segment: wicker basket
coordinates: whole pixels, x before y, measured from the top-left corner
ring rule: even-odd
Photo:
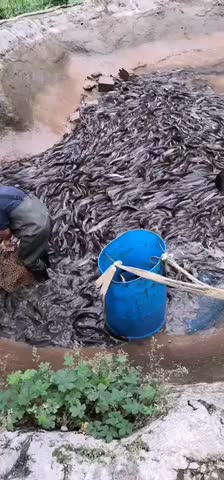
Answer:
[[[32,285],[34,282],[34,278],[31,272],[30,272],[23,266],[19,264],[17,252],[0,252],[0,287],[9,293],[14,291],[19,288]]]

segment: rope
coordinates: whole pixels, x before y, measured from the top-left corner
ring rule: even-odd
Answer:
[[[162,260],[163,261],[171,266],[175,270],[180,272],[184,275],[194,283],[203,286],[207,286],[208,285],[200,281],[188,272],[185,269],[178,265],[176,261],[174,260],[172,255],[168,255],[167,253],[164,253],[161,258]]]
[[[177,264],[171,257],[171,256],[166,253],[162,255],[161,260],[186,276],[193,283],[176,280],[157,274],[153,272],[133,267],[128,266],[124,266],[120,261],[115,262],[102,274],[96,282],[96,286],[101,289],[101,294],[105,297],[111,283],[116,272],[118,268],[122,270],[133,274],[138,277],[153,281],[157,283],[182,290],[190,293],[214,298],[224,300],[224,289],[212,287],[198,280],[188,272]]]

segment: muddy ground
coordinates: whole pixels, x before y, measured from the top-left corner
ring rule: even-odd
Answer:
[[[190,337],[188,336],[178,336],[161,333],[156,336],[156,341],[153,339],[126,344],[122,344],[112,350],[116,353],[123,351],[128,354],[130,359],[136,366],[140,366],[146,374],[156,365],[169,372],[171,382],[179,384],[210,383],[221,381],[224,382],[224,371],[223,367],[224,355],[224,329],[215,332],[211,335],[206,333],[202,335]],[[79,351],[85,359],[89,359],[93,358],[100,353],[110,353],[112,349],[87,347],[80,349],[68,349],[56,347],[50,347],[38,348],[25,344],[6,339],[0,339],[0,376],[5,379],[8,373],[18,370],[24,370],[28,368],[33,368],[41,362],[48,362],[56,369],[62,368],[65,355]],[[186,368],[177,375],[177,367],[184,367]]]

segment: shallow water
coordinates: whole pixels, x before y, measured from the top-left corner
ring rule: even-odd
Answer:
[[[79,105],[83,92],[83,84],[87,75],[97,72],[107,75],[117,75],[119,68],[124,68],[139,74],[155,70],[166,70],[176,68],[195,68],[195,77],[205,79],[218,92],[224,92],[224,33],[218,32],[213,34],[162,42],[144,43],[137,46],[119,49],[107,55],[99,54],[71,54],[67,55],[58,53],[55,59],[55,52],[51,48],[45,47],[36,47],[36,51],[25,55],[22,61],[8,66],[5,76],[5,90],[14,103],[18,114],[21,119],[21,124],[25,125],[21,131],[7,129],[1,138],[0,161],[10,161],[41,153],[61,139],[63,134],[70,128],[68,118]]]
[[[189,295],[181,291],[173,293],[173,289],[170,294],[172,300],[168,300],[167,311],[168,321],[166,327],[166,331],[172,334],[189,335],[206,331],[211,334],[214,332],[214,328],[221,328],[224,324],[224,301],[205,297],[199,297],[195,295]],[[206,277],[200,278],[200,280],[210,285],[220,288],[224,288],[224,285],[217,282],[211,282],[209,275]]]

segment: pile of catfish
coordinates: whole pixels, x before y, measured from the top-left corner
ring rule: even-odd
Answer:
[[[80,105],[80,124],[59,143],[43,154],[19,162],[3,165],[0,170],[0,183],[16,186],[34,194],[46,203],[54,220],[53,234],[50,248],[51,262],[50,280],[44,284],[22,289],[12,294],[0,293],[0,335],[6,336],[38,345],[50,344],[63,346],[103,344],[111,343],[111,339],[104,331],[103,304],[95,285],[98,274],[97,260],[102,248],[119,234],[130,229],[148,229],[159,233],[166,241],[170,252],[174,254],[177,261],[200,279],[208,274],[221,283],[224,271],[224,198],[215,188],[214,179],[217,172],[224,167],[224,96],[216,94],[208,88],[195,86],[190,72],[172,72],[168,74],[153,74],[126,81],[116,80],[114,91],[100,97],[98,105]],[[168,314],[168,327],[172,332],[172,326],[176,321],[176,311],[181,322],[181,306],[194,304],[192,297],[172,290]]]

